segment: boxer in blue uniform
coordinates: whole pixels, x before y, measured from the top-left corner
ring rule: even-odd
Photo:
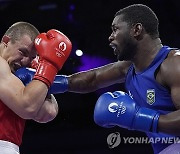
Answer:
[[[112,32],[109,38],[110,45],[113,49],[118,61],[104,66],[66,76],[57,76],[49,92],[50,93],[59,93],[67,91],[79,93],[86,93],[115,84],[125,82],[126,92],[118,91],[112,93],[110,92],[105,93],[100,96],[96,103],[94,111],[94,119],[95,123],[103,127],[110,127],[117,126],[133,130],[145,131],[150,138],[177,137],[180,135],[180,74],[180,53],[178,49],[168,47],[163,45],[159,36],[158,26],[159,22],[157,17],[153,11],[147,6],[140,4],[134,4],[119,10],[115,15],[112,25]],[[22,81],[25,79],[31,80],[33,73],[26,68],[23,70],[19,70],[15,73]],[[169,144],[165,144],[160,141],[152,145],[155,154],[161,152],[161,154],[168,148]],[[169,145],[174,148],[179,148],[179,143],[175,146]]]
[[[172,49],[166,46],[163,46],[155,57],[154,59],[149,66],[145,69],[141,71],[135,73],[135,69],[132,63],[126,77],[126,83],[125,85],[128,92],[131,97],[131,94],[133,98],[136,103],[140,106],[141,106],[156,110],[161,114],[166,114],[170,112],[175,111],[175,108],[168,89],[163,86],[156,81],[156,72],[169,53]],[[147,136],[155,138],[167,137],[171,136],[159,133],[153,133],[147,132]],[[154,149],[155,150],[159,151],[163,148],[167,146],[167,144],[161,144],[163,140],[160,140],[159,143],[153,144],[152,145]]]

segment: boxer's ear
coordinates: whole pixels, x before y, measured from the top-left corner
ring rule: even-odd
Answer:
[[[3,43],[7,46],[8,43],[10,39],[10,37],[6,35],[5,34],[2,38],[1,43]]]

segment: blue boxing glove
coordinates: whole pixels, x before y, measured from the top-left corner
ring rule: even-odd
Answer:
[[[53,83],[49,89],[48,94],[54,94],[63,93],[67,91],[68,89],[68,80],[66,76],[62,75],[56,75],[55,79]],[[18,69],[15,73],[15,75],[25,84],[23,85],[27,85],[30,81],[32,81],[33,78],[36,70],[31,68],[22,68]]]
[[[159,114],[157,111],[147,108],[138,106],[134,100],[127,94],[123,92],[119,91],[115,91],[114,93],[108,92],[101,95],[97,101],[94,111],[94,120],[97,125],[104,127],[109,127],[118,126],[124,128],[126,128],[132,130],[138,130],[146,132],[157,132],[157,128],[159,116]]]

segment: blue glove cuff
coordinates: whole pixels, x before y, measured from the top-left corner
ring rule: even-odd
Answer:
[[[158,123],[160,115],[161,114],[156,114],[156,116],[154,118],[151,131],[155,133],[158,133]]]
[[[67,91],[68,91],[68,80],[67,76],[63,75],[56,75],[55,79],[53,83],[49,89],[48,94],[54,94],[63,93]]]
[[[159,117],[159,113],[156,111],[155,110],[143,107],[141,109],[140,107],[136,114],[133,124],[131,128],[137,130],[148,132],[157,132],[157,128]]]

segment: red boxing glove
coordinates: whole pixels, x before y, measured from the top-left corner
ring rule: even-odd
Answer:
[[[35,46],[37,51],[39,55],[39,64],[36,72],[34,78],[42,81],[47,84],[48,87],[51,87],[50,86],[54,80],[55,76],[59,70],[60,70],[70,54],[70,53],[72,49],[72,44],[68,37],[66,36],[61,32],[57,30],[53,29],[51,29],[46,33],[42,33],[37,36],[35,40]]]
[[[31,63],[30,68],[37,69],[39,65],[39,56],[35,56],[37,57],[33,59]]]

